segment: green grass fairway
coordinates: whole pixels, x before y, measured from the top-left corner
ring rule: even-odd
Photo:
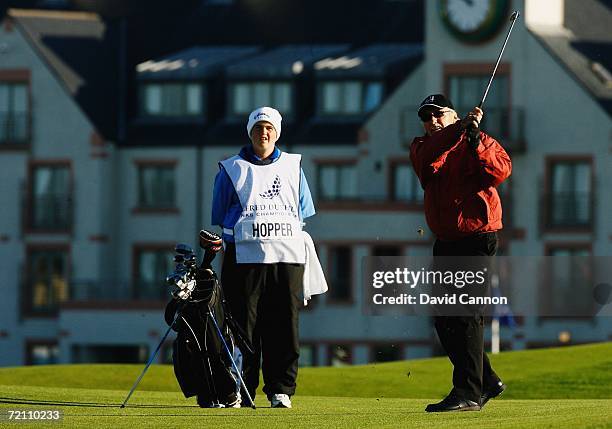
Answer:
[[[612,427],[612,343],[504,353],[492,358],[493,365],[509,386],[503,397],[491,401],[482,412],[428,414],[423,411],[426,404],[444,396],[450,388],[451,368],[446,359],[440,358],[341,368],[301,368],[293,409],[271,409],[261,392],[257,399],[258,408],[204,410],[197,407],[194,399],[185,399],[180,392],[170,366],[152,366],[125,409],[119,407],[143,365],[78,365],[6,368],[0,369],[0,412],[17,409],[61,409],[65,414],[63,425],[71,427],[155,427],[267,428],[391,428],[402,427],[445,428],[568,427]],[[0,420],[0,427],[37,427],[42,423],[15,426]]]

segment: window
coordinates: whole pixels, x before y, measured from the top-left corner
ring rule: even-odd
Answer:
[[[512,134],[510,129],[509,74],[501,67],[496,76],[494,85],[492,85],[487,96],[486,105],[486,111],[481,124],[481,128],[491,135],[499,139],[506,139],[510,138]],[[490,70],[489,72],[465,74],[447,76],[449,89],[448,94],[454,105],[455,109],[460,117],[468,113],[477,103],[476,98],[481,95],[488,82]]]
[[[203,112],[203,85],[195,83],[144,83],[141,88],[141,115],[147,117],[189,117],[202,116]]]
[[[545,309],[545,314],[552,316],[587,316],[592,314],[594,304],[592,291],[593,283],[593,272],[594,266],[589,245],[555,245],[548,248],[547,254],[551,257],[547,258],[547,287],[542,288],[540,300]]]
[[[548,206],[547,223],[549,227],[589,227],[592,223],[593,211],[592,178],[592,170],[590,161],[554,161],[550,168],[549,187],[547,191],[548,195]]]
[[[352,355],[352,348],[350,345],[340,344],[330,345],[328,349],[329,358],[329,362],[331,366],[335,367],[351,365],[353,360]]]
[[[394,344],[379,344],[371,347],[371,361],[376,362],[386,362],[397,361],[402,359],[402,352],[401,347]]]
[[[138,167],[138,204],[139,208],[152,209],[160,209],[175,208],[176,204],[175,199],[175,168],[174,164],[140,164]]]
[[[317,193],[320,199],[328,201],[357,199],[357,173],[356,166],[351,163],[343,163],[341,164],[320,164],[318,167]]]
[[[28,85],[24,83],[6,83],[0,82],[0,143],[25,143],[28,139],[28,118],[29,114],[28,97]]]
[[[391,195],[393,201],[398,201],[414,203],[422,203],[424,198],[424,194],[418,179],[412,168],[411,164],[407,162],[398,162],[391,165],[392,175],[392,184]]]
[[[346,303],[351,302],[352,298],[352,249],[348,246],[335,246],[329,248],[329,261],[327,271],[330,284],[329,290],[327,294],[329,302],[334,303]]]
[[[71,174],[69,165],[37,165],[32,168],[32,176],[30,214],[30,228],[34,230],[42,230],[49,231],[66,230],[70,229],[72,218],[72,193]]]
[[[25,299],[26,311],[29,314],[55,314],[60,303],[68,300],[69,296],[68,275],[68,253],[66,249],[56,248],[47,248],[43,249],[29,249],[27,258],[28,264],[27,274],[28,282],[27,294]]]
[[[147,345],[126,345],[122,344],[110,345],[86,345],[76,344],[72,346],[72,363],[142,363],[147,361],[149,350]]]
[[[57,343],[44,341],[40,342],[32,342],[28,341],[26,347],[26,365],[46,365],[58,363],[59,353],[59,348]]]
[[[288,116],[292,114],[292,85],[288,82],[239,82],[230,85],[230,92],[231,96],[230,111],[231,115],[238,116],[248,114],[253,110],[261,106],[270,106],[275,108],[280,111],[283,116]]]
[[[383,95],[383,85],[379,82],[341,81],[336,82],[325,82],[321,83],[319,92],[320,96],[319,109],[320,113],[324,115],[354,115],[368,113],[375,109],[380,105]]]
[[[174,264],[173,260],[174,254],[172,245],[166,246],[152,246],[145,248],[136,248],[135,274],[134,297],[136,299],[160,300],[169,298],[169,290],[165,284],[164,280],[174,269]]]

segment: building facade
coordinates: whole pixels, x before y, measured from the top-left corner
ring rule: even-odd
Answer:
[[[300,324],[303,365],[339,365],[431,356],[440,352],[429,318],[397,315],[371,316],[364,309],[361,268],[363,257],[373,255],[429,255],[433,241],[424,219],[421,190],[408,162],[408,146],[414,136],[422,133],[415,109],[428,93],[447,92],[462,115],[478,102],[505,36],[506,23],[493,18],[516,8],[526,13],[516,25],[485,106],[487,129],[503,143],[513,158],[513,176],[501,189],[505,212],[500,252],[507,255],[583,254],[608,257],[612,250],[610,177],[611,90],[605,51],[610,12],[602,1],[590,0],[579,8],[574,1],[550,1],[544,12],[533,1],[488,2],[497,14],[462,31],[461,12],[442,13],[455,2],[373,2],[374,16],[397,15],[396,28],[417,21],[424,22],[424,37],[382,39],[382,28],[372,30],[369,37],[354,43],[328,33],[326,41],[288,36],[287,44],[232,37],[231,43],[197,43],[149,57],[130,56],[129,23],[113,23],[91,12],[10,11],[3,21],[0,33],[0,163],[3,173],[0,242],[3,299],[0,310],[0,365],[83,362],[144,362],[166,329],[161,319],[168,294],[162,280],[171,269],[174,243],[195,243],[198,229],[210,227],[212,184],[221,160],[236,153],[247,141],[244,118],[254,106],[275,105],[284,115],[281,149],[303,154],[303,165],[318,212],[305,226],[314,239],[331,289],[303,309]],[[518,349],[568,343],[611,340],[612,324],[608,318],[550,320],[534,317],[520,319],[517,327],[502,330],[502,349]],[[584,14],[596,16],[588,34],[579,31]],[[168,360],[170,348],[166,343],[159,362]],[[402,14],[392,9],[402,7],[415,12]]]

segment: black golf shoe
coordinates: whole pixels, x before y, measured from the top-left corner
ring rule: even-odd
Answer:
[[[500,381],[496,384],[488,388],[482,393],[480,401],[480,407],[482,408],[489,400],[497,397],[503,393],[507,386]]]
[[[225,408],[225,405],[215,401],[210,401],[199,396],[197,398],[197,403],[200,408]]]
[[[455,392],[451,391],[448,396],[438,403],[432,404],[427,405],[425,412],[440,412],[463,411],[480,411],[481,407],[477,402],[473,401],[457,396]]]

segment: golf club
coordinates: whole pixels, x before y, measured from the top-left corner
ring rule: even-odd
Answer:
[[[214,312],[209,305],[209,313],[211,314],[211,318],[224,347],[225,351],[226,351],[234,369],[240,381],[241,386],[247,397],[251,405],[251,408],[256,409],[256,407],[252,398],[241,375],[241,372],[237,366],[233,358],[232,354],[220,329],[217,323]]]
[[[196,263],[197,258],[195,254],[190,254],[188,255],[184,255],[183,258],[183,264],[188,265],[192,265]]]
[[[182,255],[187,255],[194,254],[194,251],[188,244],[178,243],[175,248],[175,252]]]
[[[173,272],[166,277],[165,281],[167,285],[174,285],[183,280],[184,278],[185,277],[178,274],[175,272]]]
[[[200,267],[206,268],[210,267],[211,264],[217,253],[221,250],[222,246],[222,238],[218,235],[209,231],[205,230],[201,230],[199,234],[199,241],[200,247],[204,249],[205,253]]]
[[[504,51],[515,23],[520,15],[518,11],[514,11],[510,18],[511,24],[503,44],[491,76],[478,107],[482,108],[488,94],[491,85],[498,67]]]

